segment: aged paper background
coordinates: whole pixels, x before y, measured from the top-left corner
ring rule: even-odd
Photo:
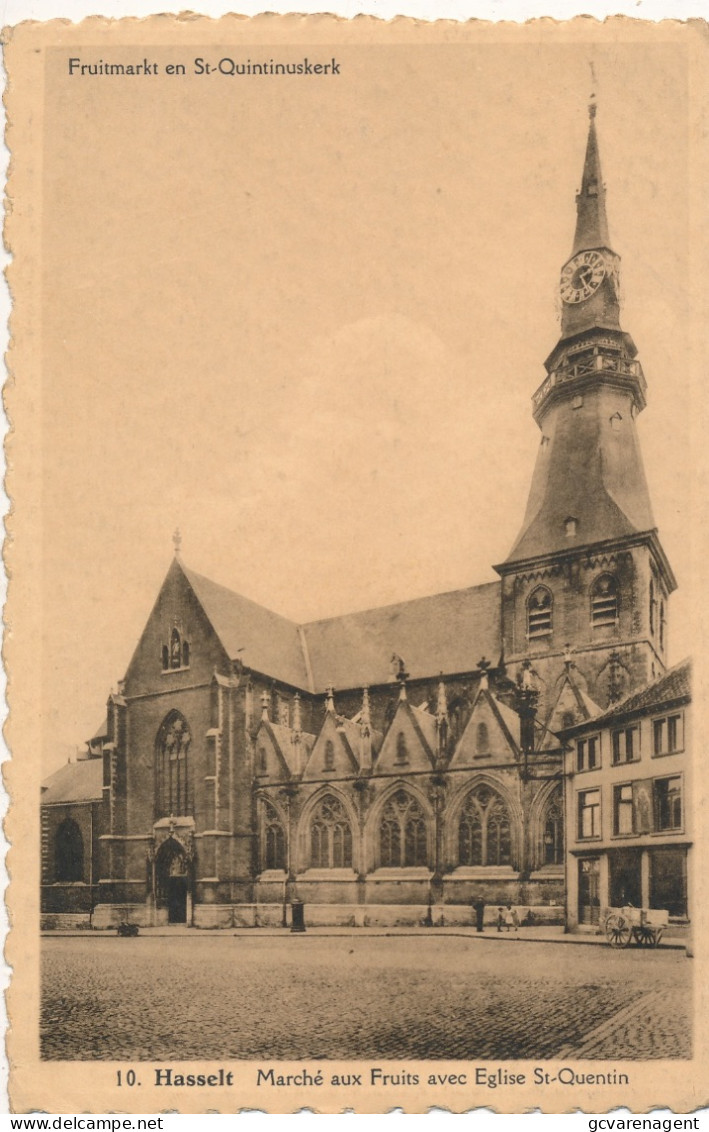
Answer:
[[[321,616],[487,580],[515,533],[524,505],[536,438],[528,403],[554,335],[553,284],[569,244],[592,58],[597,70],[612,230],[624,258],[625,322],[639,345],[652,397],[641,437],[660,531],[682,585],[673,605],[673,662],[690,651],[698,619],[703,531],[696,488],[704,411],[702,376],[705,229],[700,192],[706,154],[700,139],[706,104],[706,34],[703,25],[541,22],[525,27],[284,18],[162,19],[23,26],[8,34],[10,145],[13,155],[7,237],[14,253],[10,484],[14,504],[9,655],[11,679],[11,911],[13,1107],[69,1111],[131,1107],[109,1064],[51,1065],[38,1061],[38,782],[97,726],[106,692],[121,676],[170,558],[169,532],[181,525],[188,562],[292,617]],[[310,45],[335,48],[344,73],[326,89],[194,75],[123,81],[67,78],[67,58],[149,56],[158,63]],[[498,1089],[493,1102],[502,1110],[672,1106],[683,1112],[703,1103],[703,1033],[698,1029],[693,1064],[631,1063],[631,1085],[617,1091]],[[362,1091],[353,1097],[256,1088],[253,1067],[240,1063],[234,1089],[203,1094],[142,1090],[134,1110],[258,1107],[379,1110],[398,1103],[413,1112],[439,1102],[459,1110],[490,1102],[490,1096]],[[435,219],[413,190],[434,174],[442,190]],[[259,154],[257,191],[243,172]],[[225,238],[224,216],[242,217]],[[348,193],[332,192],[335,168]],[[506,206],[488,216],[493,196]]]

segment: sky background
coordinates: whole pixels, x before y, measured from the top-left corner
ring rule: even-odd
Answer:
[[[307,620],[493,580],[520,527],[539,440],[529,403],[558,334],[558,271],[570,254],[585,144],[593,59],[599,107],[597,120],[613,248],[622,256],[623,326],[634,337],[648,382],[648,407],[637,422],[660,536],[681,585],[670,606],[670,659],[677,662],[690,648],[688,515],[691,504],[688,241],[688,120],[684,55],[677,45],[568,45],[539,42],[520,46],[333,47],[343,73],[330,81],[192,76],[148,81],[68,78],[65,49],[52,52],[47,60],[43,214],[43,683],[44,763],[48,772],[66,760],[102,721],[107,694],[122,676],[172,558],[172,531],[180,526],[186,565],[296,620]],[[155,61],[302,56],[304,50],[231,46],[150,51]],[[126,58],[126,48],[96,51],[107,62]]]

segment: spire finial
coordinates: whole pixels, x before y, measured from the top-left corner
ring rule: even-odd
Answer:
[[[179,556],[180,554],[182,542],[182,537],[178,526],[175,530],[173,534],[172,539],[174,547],[175,556]]]
[[[334,686],[331,684],[326,687],[326,712],[335,713],[334,692]]]
[[[591,83],[592,87],[589,98],[588,113],[591,120],[595,118],[597,109],[596,96],[595,89],[597,85],[597,80],[593,60],[589,60],[589,65],[591,76]]]

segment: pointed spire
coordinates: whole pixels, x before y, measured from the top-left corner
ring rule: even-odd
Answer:
[[[605,204],[605,190],[602,177],[600,158],[595,122],[597,106],[593,94],[589,106],[589,130],[583,171],[581,188],[576,197],[577,219],[572,255],[582,250],[604,247],[610,248],[610,241]]]
[[[326,689],[326,699],[325,708],[327,713],[335,713],[334,692],[334,688],[332,685],[328,685]]]

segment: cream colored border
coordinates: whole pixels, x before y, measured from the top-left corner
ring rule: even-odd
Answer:
[[[9,77],[7,142],[12,154],[6,239],[15,259],[8,273],[14,301],[10,373],[5,399],[14,432],[9,443],[8,489],[14,503],[7,560],[11,578],[6,655],[10,678],[11,719],[6,732],[14,758],[5,776],[13,801],[8,819],[11,933],[6,953],[14,971],[9,998],[12,1108],[18,1113],[39,1109],[55,1112],[130,1110],[130,1098],[114,1087],[116,1065],[108,1063],[41,1063],[38,1056],[38,796],[41,705],[37,700],[42,633],[41,574],[41,327],[40,280],[41,275],[43,56],[47,47],[84,44],[217,44],[226,36],[247,45],[267,40],[269,44],[504,42],[555,39],[559,44],[589,41],[651,43],[660,37],[686,45],[692,94],[693,310],[694,377],[705,408],[703,389],[706,316],[706,186],[707,26],[702,23],[648,25],[618,18],[599,23],[583,17],[561,25],[544,19],[524,26],[442,22],[428,26],[401,18],[387,23],[364,17],[348,23],[327,16],[299,17],[262,16],[249,21],[232,15],[216,22],[188,14],[113,22],[97,17],[76,26],[60,20],[41,25],[26,23],[4,33]],[[233,1089],[157,1091],[144,1085],[133,1111],[150,1112],[170,1108],[185,1112],[232,1111],[254,1107],[285,1113],[307,1104],[322,1113],[353,1107],[359,1112],[381,1112],[399,1104],[408,1112],[421,1112],[436,1104],[458,1111],[492,1103],[499,1111],[520,1112],[537,1106],[548,1112],[608,1110],[621,1104],[639,1112],[663,1105],[685,1113],[709,1102],[706,1032],[706,953],[700,923],[696,947],[697,1020],[696,1055],[691,1063],[632,1062],[615,1068],[629,1073],[631,1085],[599,1091],[586,1087],[541,1092],[533,1087],[459,1092],[411,1088],[397,1093],[370,1088],[345,1095],[325,1087],[314,1091],[256,1088],[254,1065],[235,1062]],[[705,575],[705,521],[700,512],[693,533],[697,581]],[[705,734],[702,702],[706,681],[700,668],[695,693],[699,706],[698,736]],[[692,421],[697,453],[702,450],[704,412]],[[435,1072],[457,1072],[461,1065],[435,1062]],[[586,1069],[601,1072],[604,1066],[590,1062]],[[701,627],[706,629],[706,604],[701,611]],[[705,820],[706,806],[698,805],[698,818]],[[698,740],[698,757],[704,758],[702,738]],[[523,1067],[505,1062],[508,1073]],[[410,1072],[426,1072],[412,1062]],[[337,1073],[337,1062],[326,1067]]]

